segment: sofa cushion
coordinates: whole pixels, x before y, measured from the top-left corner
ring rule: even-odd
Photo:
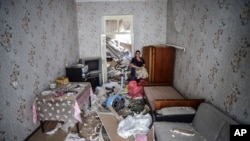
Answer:
[[[176,107],[166,107],[159,110],[156,110],[157,114],[164,115],[184,115],[191,114],[195,114],[195,112],[196,112],[194,108],[190,107],[178,106]]]
[[[196,112],[194,108],[186,106],[178,106],[174,107],[165,107],[159,110],[156,110],[154,113],[155,117],[155,121],[159,121],[176,122],[192,122],[193,119]]]
[[[232,124],[237,124],[237,123],[220,111],[213,106],[207,103],[202,103],[199,107],[194,118],[193,122],[192,122],[195,129],[205,138],[210,141],[215,141],[220,135],[220,133],[226,134],[220,129],[225,129],[227,128],[223,127],[225,123]],[[228,134],[229,136],[229,133]]]
[[[155,134],[157,141],[171,141],[175,140],[182,141],[201,141],[206,140],[192,127],[191,123],[172,122],[171,122],[154,122],[153,127],[154,125]],[[171,131],[174,129],[181,129],[188,130],[194,133],[194,135],[187,135],[180,133]]]

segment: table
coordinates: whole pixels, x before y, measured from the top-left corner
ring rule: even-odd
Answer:
[[[35,123],[39,120],[42,125],[44,121],[53,121],[72,122],[82,122],[81,117],[80,115],[81,111],[80,107],[88,100],[90,99],[90,95],[93,94],[92,88],[91,87],[91,83],[87,82],[70,82],[67,84],[63,85],[59,85],[56,89],[44,91],[39,95],[37,95],[34,101],[33,106],[33,122]],[[43,125],[42,126],[42,130],[44,130]]]

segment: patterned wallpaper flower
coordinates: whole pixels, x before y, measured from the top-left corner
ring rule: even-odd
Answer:
[[[250,124],[250,109],[248,108],[250,105],[250,91],[247,85],[250,80],[250,23],[250,0],[244,0],[239,1],[235,0],[220,0],[216,1],[204,0],[191,0],[187,2],[180,0],[168,0],[167,21],[167,42],[186,47],[186,52],[180,51],[177,50],[176,56],[174,85],[181,93],[188,97],[204,98],[230,115],[240,122],[247,124]]]
[[[58,76],[65,75],[65,64],[75,63],[79,57],[77,32],[76,11],[76,6],[73,0],[69,1],[70,0],[36,0],[28,1],[26,0],[10,1],[5,0],[0,2],[0,63],[0,94],[1,98],[0,123],[0,140],[9,140],[14,141],[25,139],[30,133],[36,129],[38,125],[33,124],[32,119],[32,113],[31,109],[34,98],[43,90],[48,88],[49,81],[54,81]]]

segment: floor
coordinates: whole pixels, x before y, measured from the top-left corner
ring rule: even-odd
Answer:
[[[94,112],[92,113],[90,113],[86,116],[82,115],[82,119],[83,123],[80,124],[80,133],[76,135],[78,135],[78,137],[86,139],[84,140],[87,141],[109,141],[108,135],[107,134],[102,126],[100,121],[96,113]],[[51,122],[47,122],[44,126],[45,130],[43,133],[40,127],[33,135],[29,137],[26,141],[64,141],[69,134],[75,134],[77,133],[77,129],[75,125],[74,127],[68,129],[68,131],[65,131],[61,128],[60,128],[53,134],[46,134],[50,131],[54,129],[58,124],[57,122],[49,121]]]
[[[103,96],[96,99],[100,99],[94,104],[90,107],[87,107],[88,105],[83,106],[82,115],[82,119],[83,123],[80,124],[80,132],[77,137],[82,138],[86,139],[83,141],[110,141],[109,137],[104,128],[96,112],[94,111],[110,112],[110,111],[102,106],[101,107],[103,101],[100,100],[106,99],[105,94]],[[63,141],[66,139],[69,134],[73,134],[77,133],[77,129],[76,126],[72,127],[69,128],[68,131],[64,131],[67,129],[60,128],[53,134],[46,134],[50,131],[54,130],[56,126],[60,125],[56,122],[47,122],[44,126],[45,130],[46,131],[42,132],[41,128],[40,128],[27,139],[25,140],[28,141]],[[124,108],[121,109],[116,111],[119,115],[125,117],[134,113],[147,112],[150,110],[144,108],[148,105],[146,105],[144,99],[134,99],[130,98],[127,96],[122,96],[125,98],[125,104]]]

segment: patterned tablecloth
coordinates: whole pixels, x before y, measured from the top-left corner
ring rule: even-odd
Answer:
[[[52,90],[44,91],[39,95],[35,98],[33,106],[33,123],[37,123],[38,119],[40,121],[47,121],[49,120],[54,121],[75,122],[76,120],[82,122],[80,114],[81,112],[80,108],[85,102],[89,100],[90,95],[94,93],[92,91],[91,84],[88,82],[70,82],[69,84],[63,85],[58,86],[56,89]]]

